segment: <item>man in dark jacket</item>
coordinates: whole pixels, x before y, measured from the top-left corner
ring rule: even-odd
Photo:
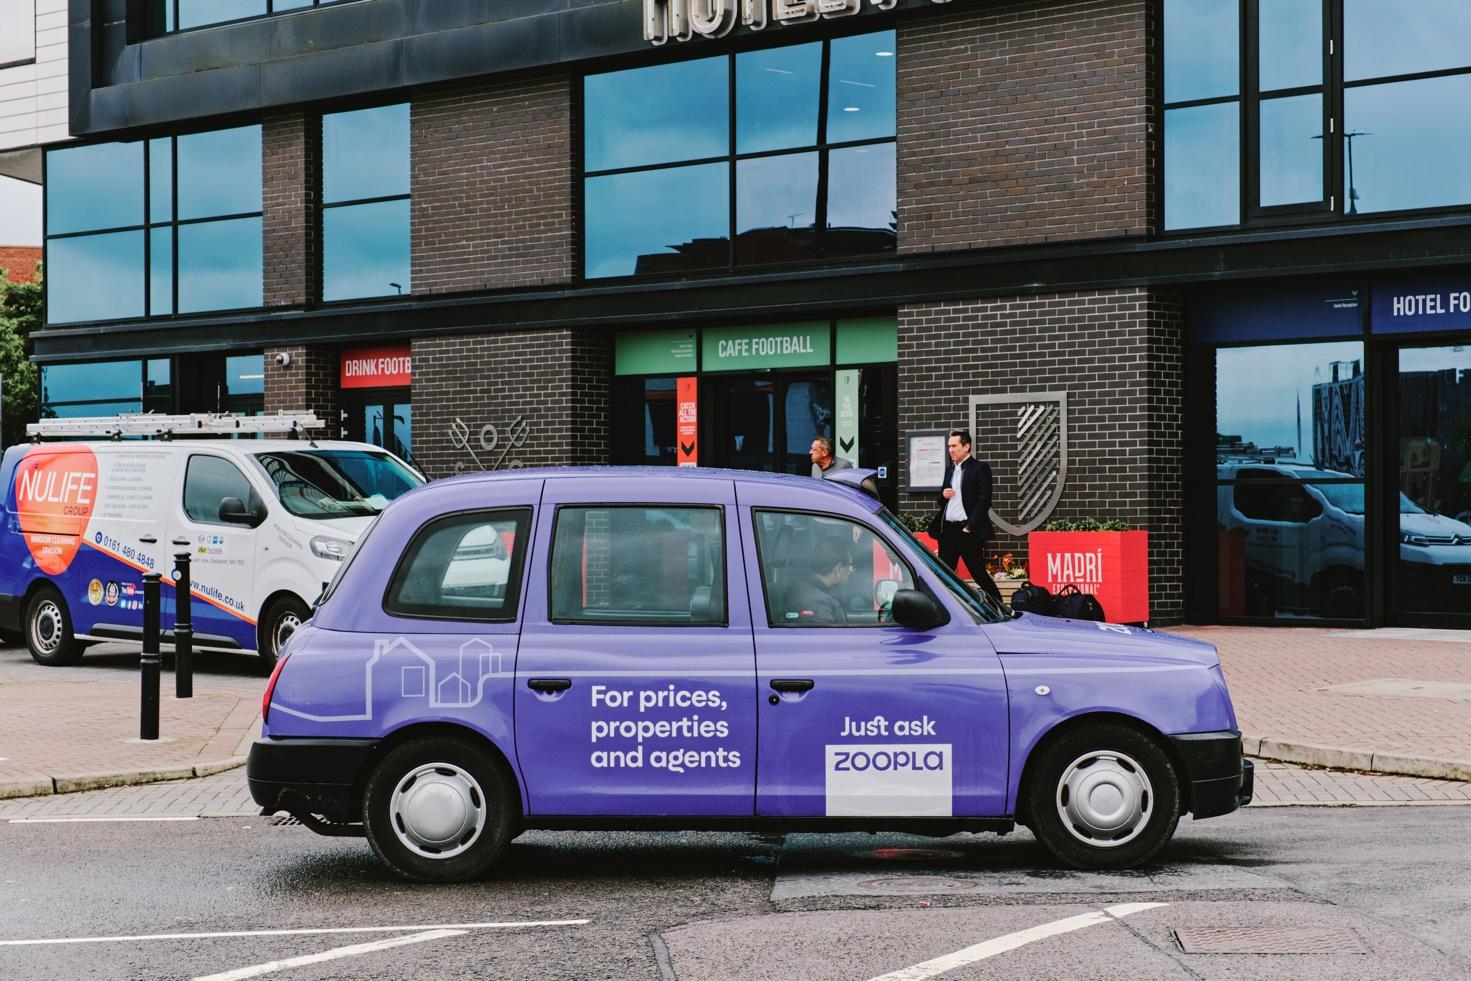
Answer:
[[[815,550],[810,574],[794,584],[786,603],[788,610],[797,613],[797,622],[803,624],[843,625],[847,622],[845,610],[841,601],[842,589],[854,569],[849,548],[842,541],[828,540],[819,543]]]
[[[949,460],[939,501],[940,509],[931,521],[930,533],[939,543],[939,558],[953,569],[962,558],[980,587],[1000,603],[1001,597],[994,581],[986,570],[983,555],[983,544],[995,535],[995,529],[990,517],[993,485],[991,467],[986,463],[971,456],[972,443],[970,434],[963,430],[952,430],[947,437]]]

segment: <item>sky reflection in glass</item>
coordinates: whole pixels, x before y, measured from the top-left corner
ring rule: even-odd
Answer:
[[[145,274],[142,230],[50,240],[47,245],[46,284],[49,324],[143,316]]]
[[[179,313],[255,307],[262,306],[262,219],[254,218],[183,225],[178,228],[178,275]]]
[[[1234,102],[1166,111],[1165,116],[1165,225],[1168,230],[1231,224],[1240,221],[1239,106]]]
[[[1322,20],[1322,0],[1260,0],[1259,15],[1259,86],[1262,91],[1317,85],[1322,82],[1323,53]]]
[[[892,30],[837,39],[831,41],[827,127],[827,143],[834,143],[892,137],[896,130],[895,63],[895,34]]]
[[[722,56],[591,76],[585,78],[584,101],[585,170],[594,171],[728,155],[729,149],[729,110],[728,59]]]
[[[587,278],[634,275],[641,255],[673,255],[678,247],[699,239],[729,240],[728,167],[724,162],[586,179],[585,183],[586,273]],[[702,253],[678,264],[680,268],[711,268],[725,265],[729,258],[725,248],[709,249],[713,262]]]
[[[1239,94],[1239,47],[1240,13],[1236,0],[1164,0],[1165,71],[1165,102],[1177,102]]]
[[[177,195],[180,220],[262,211],[261,126],[253,125],[239,128],[184,135],[177,138]]]
[[[47,234],[57,234],[143,224],[143,142],[99,144],[48,151],[45,187]]]
[[[391,296],[411,292],[410,229],[410,200],[405,199],[323,210],[323,299],[327,301],[361,297]]]
[[[1350,132],[1364,134],[1352,138],[1353,164],[1352,177],[1359,213],[1455,205],[1471,202],[1471,132],[1450,122],[1451,107],[1471,105],[1471,74],[1346,89],[1345,94],[1345,143]],[[1350,176],[1345,168],[1345,195]]]
[[[1321,201],[1323,197],[1323,115],[1321,96],[1317,94],[1266,100],[1260,104],[1260,205],[1264,207]]]
[[[815,237],[813,229],[816,220],[818,171],[818,153],[808,152],[744,160],[737,163],[737,263],[751,263],[798,260],[815,256]]]
[[[1471,66],[1471,4],[1464,0],[1344,0],[1344,76],[1349,81]]]
[[[887,143],[831,151],[829,158],[829,186],[827,255],[831,256],[893,250],[895,246],[896,172],[896,144]]]
[[[410,194],[409,104],[397,104],[350,112],[327,114],[322,117],[323,203]]]
[[[816,144],[820,93],[822,43],[816,42],[740,54],[736,58],[737,89],[736,98],[737,132],[737,152],[746,153],[810,146]]]

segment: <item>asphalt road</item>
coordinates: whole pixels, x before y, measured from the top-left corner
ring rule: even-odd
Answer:
[[[534,833],[520,839],[496,879],[454,887],[413,886],[390,877],[359,839],[327,839],[268,818],[221,818],[174,822],[0,823],[0,976],[7,979],[255,977],[301,978],[425,978],[868,979],[913,967],[904,978],[1446,978],[1471,978],[1471,807],[1440,807],[1255,809],[1207,822],[1186,822],[1160,867],[1130,875],[1080,875],[1050,865],[1027,834],[926,839],[898,836]],[[1223,943],[1317,953],[1185,953],[1180,943],[1193,948]]]

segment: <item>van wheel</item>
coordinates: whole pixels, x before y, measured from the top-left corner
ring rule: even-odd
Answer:
[[[258,624],[258,653],[262,662],[261,666],[267,671],[274,667],[281,649],[290,637],[310,616],[310,608],[295,596],[281,596],[268,606]]]
[[[1124,725],[1099,722],[1067,733],[1043,746],[1027,791],[1031,830],[1043,845],[1063,863],[1078,869],[1118,869],[1138,867],[1156,856],[1172,838],[1180,814],[1181,792],[1179,778],[1166,753],[1156,740]]]
[[[26,642],[32,657],[37,663],[47,666],[62,666],[74,664],[81,658],[85,645],[75,639],[66,603],[60,593],[51,586],[43,586],[34,593],[26,607],[25,630]]]
[[[463,882],[482,875],[503,857],[519,820],[516,792],[504,767],[479,748],[454,737],[436,736],[415,739],[392,750],[374,770],[365,787],[362,819],[369,840],[378,857],[405,879],[429,882]]]

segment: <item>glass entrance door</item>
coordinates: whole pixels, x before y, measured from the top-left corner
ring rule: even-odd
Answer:
[[[831,375],[742,375],[714,378],[709,382],[713,396],[715,437],[710,465],[805,475],[811,472],[810,448],[812,440],[819,435],[833,436],[833,399]]]
[[[343,394],[343,426],[345,438],[383,447],[406,461],[412,461],[412,406],[408,390],[387,389],[368,392],[353,397]]]
[[[1404,348],[1399,351],[1397,460],[1399,499],[1397,555],[1393,561],[1395,606],[1403,618],[1415,620],[1461,618],[1471,625],[1471,344],[1447,346]]]

